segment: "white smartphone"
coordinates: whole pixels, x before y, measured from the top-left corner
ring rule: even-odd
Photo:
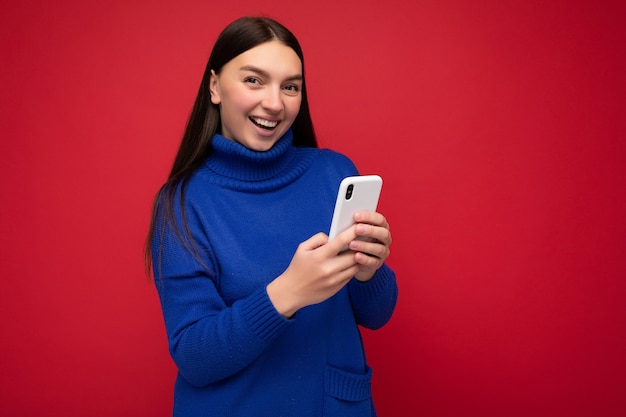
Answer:
[[[356,211],[375,211],[377,207],[382,187],[383,182],[381,177],[377,175],[367,175],[363,176],[355,176],[344,178],[340,183],[329,233],[329,240],[334,238],[340,233],[350,227],[354,222],[353,216]]]

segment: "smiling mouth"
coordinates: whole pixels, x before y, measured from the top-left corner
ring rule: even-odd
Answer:
[[[270,131],[276,128],[276,127],[279,123],[279,121],[272,121],[255,117],[250,116],[249,119],[257,126],[261,128],[266,130],[270,130]]]

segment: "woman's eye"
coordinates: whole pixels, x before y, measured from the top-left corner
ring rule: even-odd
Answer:
[[[245,84],[246,83],[255,84],[260,84],[260,80],[254,77],[248,77],[244,79]]]
[[[283,88],[286,90],[290,93],[294,94],[299,92],[300,91],[300,87],[298,85],[292,84],[288,84],[290,85],[287,85]]]

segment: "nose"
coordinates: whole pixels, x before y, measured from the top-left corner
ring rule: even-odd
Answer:
[[[283,106],[280,88],[275,88],[267,88],[261,104],[263,108],[272,113],[277,113],[282,110]]]

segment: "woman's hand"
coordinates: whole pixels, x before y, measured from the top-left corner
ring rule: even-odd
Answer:
[[[306,306],[319,303],[331,297],[347,284],[359,271],[362,267],[355,258],[355,253],[347,251],[338,255],[341,250],[357,237],[356,226],[353,226],[329,242],[326,234],[318,233],[299,245],[287,269],[267,286],[267,293],[277,311],[285,317],[291,317],[299,309]]]
[[[360,265],[359,270],[354,277],[358,280],[364,282],[370,280],[373,276],[376,270],[380,268],[388,257],[390,253],[389,247],[392,241],[389,225],[386,219],[382,214],[375,212],[367,212],[361,211],[354,214],[355,226],[355,232],[358,236],[368,238],[364,240],[355,239],[351,241],[347,247],[354,252],[354,259]]]
[[[384,216],[376,212],[358,212],[354,214],[355,224],[330,241],[325,233],[318,233],[299,245],[287,269],[267,286],[268,295],[277,311],[285,317],[291,317],[299,309],[306,306],[319,303],[333,296],[353,278],[363,282],[370,280],[378,268],[380,268],[389,255],[389,246],[392,240],[388,224]],[[342,251],[347,246],[349,250]]]

